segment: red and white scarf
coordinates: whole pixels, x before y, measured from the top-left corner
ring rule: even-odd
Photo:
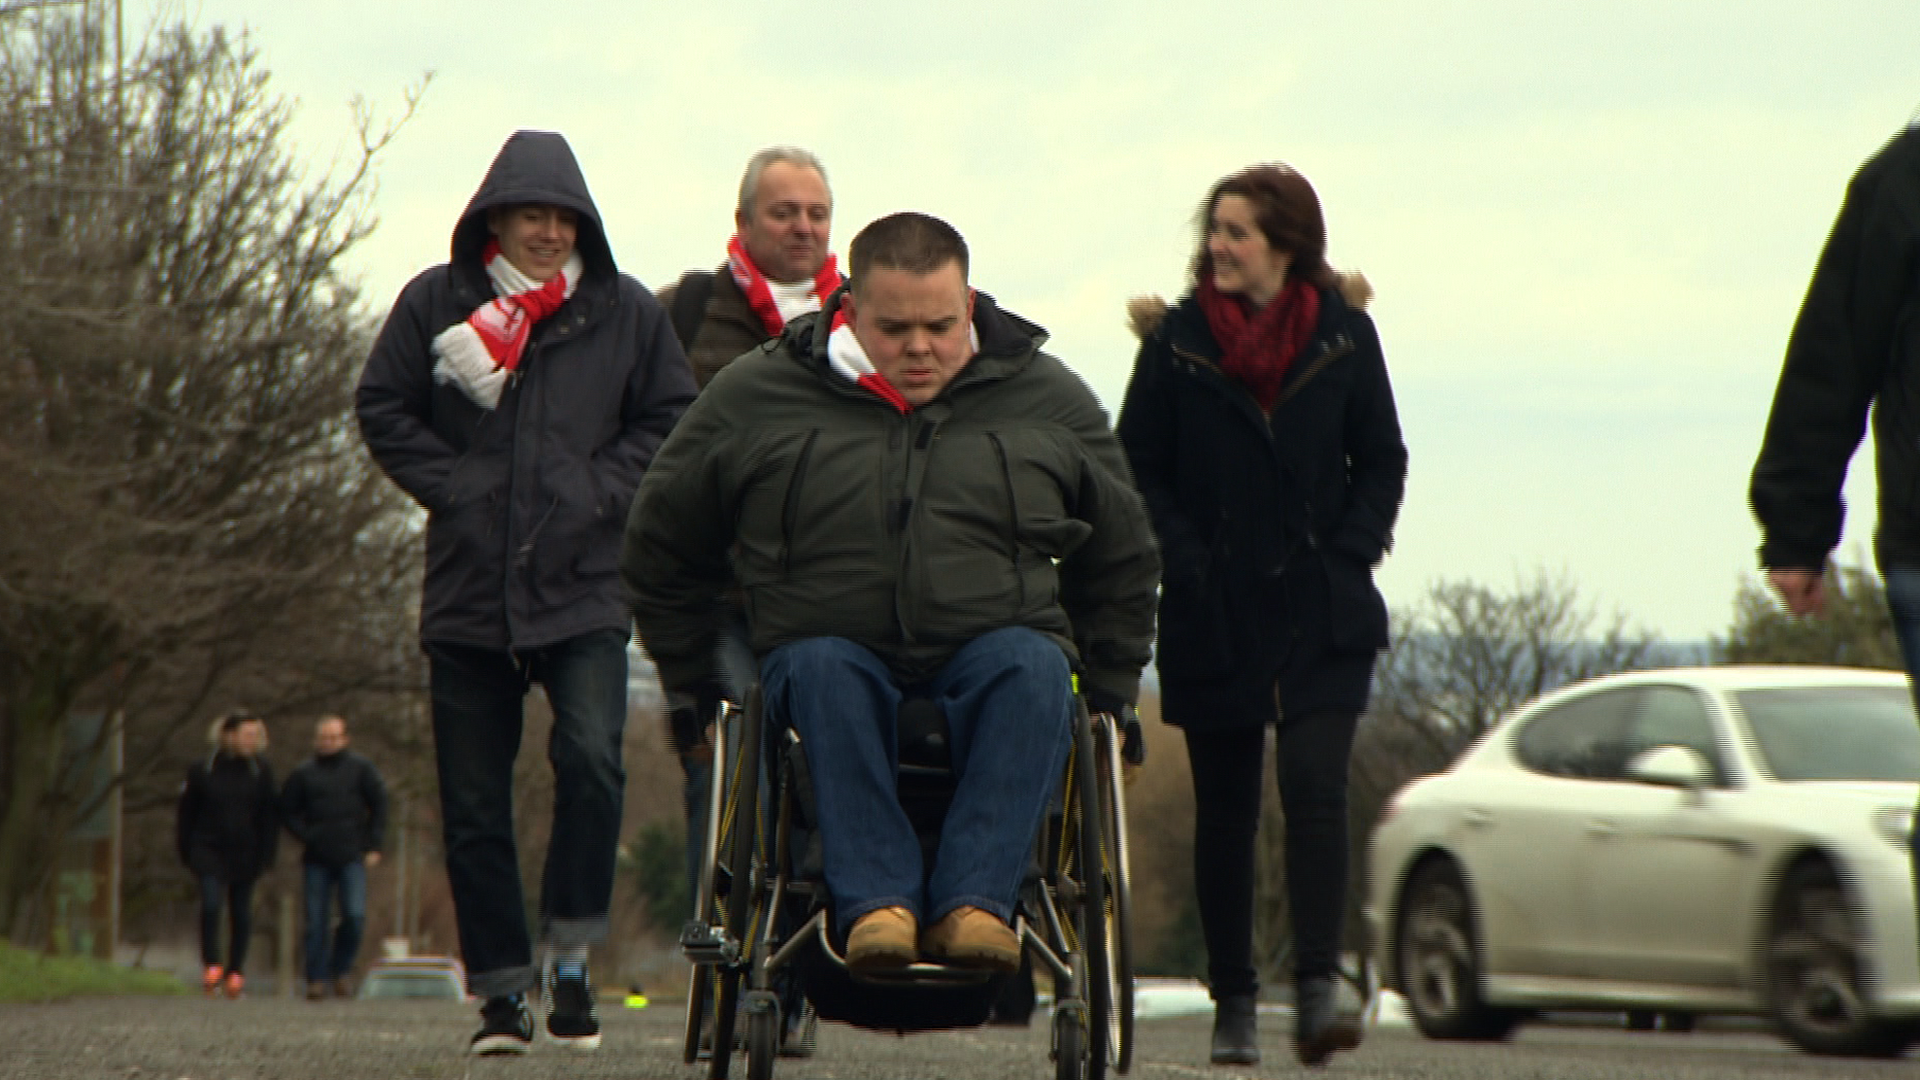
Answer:
[[[494,299],[478,306],[467,319],[448,328],[434,338],[433,350],[437,358],[433,374],[438,381],[454,383],[477,404],[488,409],[496,407],[508,377],[520,363],[533,326],[553,314],[574,293],[584,268],[578,252],[572,254],[560,272],[544,283],[532,280],[503,255],[496,239],[488,242],[482,257],[497,294]]]
[[[749,256],[740,238],[736,233],[727,244],[729,271],[771,337],[781,334],[790,318],[820,309],[822,304],[841,284],[836,258],[829,254],[815,278],[813,290],[806,305],[788,314],[782,312],[768,281]]]
[[[827,350],[830,367],[836,373],[875,395],[902,414],[912,411],[914,406],[905,400],[898,389],[877,371],[845,320],[844,308],[836,309],[828,339]],[[978,329],[969,324],[969,344],[972,351],[977,353],[979,346]]]

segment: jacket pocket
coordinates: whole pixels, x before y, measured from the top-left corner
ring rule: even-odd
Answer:
[[[1373,581],[1371,566],[1342,552],[1335,550],[1327,552],[1324,558],[1329,590],[1331,644],[1335,652],[1369,652],[1388,646],[1388,615],[1384,600]]]
[[[1223,520],[1211,544],[1204,563],[1181,572],[1169,564],[1161,590],[1156,647],[1156,666],[1163,677],[1198,679],[1223,677],[1232,671],[1237,657],[1226,592],[1228,584],[1221,570],[1226,527]]]

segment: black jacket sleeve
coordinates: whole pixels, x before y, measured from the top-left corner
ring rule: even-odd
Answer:
[[[1913,301],[1920,264],[1920,179],[1913,164],[1920,131],[1908,130],[1855,174],[1818,263],[1793,329],[1750,489],[1750,501],[1763,533],[1760,562],[1768,568],[1819,568],[1839,541],[1844,513],[1841,490],[1848,464],[1861,441],[1873,401],[1884,385],[1901,311]]]
[[[1408,458],[1378,334],[1370,318],[1356,316],[1355,357],[1362,365],[1353,393],[1348,399],[1343,435],[1347,460],[1348,494],[1343,514],[1331,534],[1330,543],[1338,550],[1368,565],[1378,564],[1391,544],[1391,532],[1404,496]]]
[[[384,850],[384,837],[387,823],[388,807],[387,793],[382,778],[372,763],[363,760],[359,781],[360,795],[368,810],[366,842],[366,850],[377,852]]]
[[[685,353],[661,307],[636,283],[623,279],[621,286],[638,294],[641,352],[626,386],[621,412],[621,429],[615,439],[594,452],[594,468],[599,495],[608,513],[624,519],[644,474],[653,457],[697,392]]]
[[[1146,510],[1134,486],[1125,454],[1093,394],[1074,378],[1070,390],[1079,392],[1066,419],[1085,456],[1074,509],[1077,516],[1093,528],[1087,540],[1060,562],[1061,603],[1073,627],[1084,680],[1091,695],[1103,701],[1136,702],[1140,672],[1150,660],[1161,563]]]
[[[176,849],[182,864],[191,866],[190,843],[202,806],[203,793],[198,766],[190,766],[183,783],[176,813]]]
[[[255,806],[256,829],[259,840],[260,864],[259,869],[261,875],[272,869],[276,856],[279,834],[281,826],[278,804],[278,788],[270,765],[264,760],[258,760],[258,785]]]
[[[1144,339],[1137,353],[1134,370],[1126,389],[1116,430],[1131,468],[1132,478],[1147,509],[1159,543],[1163,572],[1169,577],[1200,572],[1207,562],[1208,550],[1202,534],[1181,510],[1176,491],[1179,431],[1175,396],[1166,384],[1169,348],[1161,331]]]
[[[282,787],[279,799],[280,820],[288,831],[305,846],[312,842],[308,816],[309,798],[305,768],[295,767]]]
[[[728,554],[734,531],[725,503],[721,449],[730,426],[719,401],[724,392],[718,382],[694,403],[644,476],[628,515],[620,570],[642,642],[658,668],[663,686],[670,691],[686,691],[716,678],[714,655],[721,620],[721,597],[732,577]]]
[[[356,409],[363,439],[379,466],[421,506],[431,511],[445,506],[446,487],[457,454],[431,426],[433,337],[446,327],[428,326],[429,298],[439,278],[448,272],[438,267],[417,277],[402,291],[374,343],[356,393]]]

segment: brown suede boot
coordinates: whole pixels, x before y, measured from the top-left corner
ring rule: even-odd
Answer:
[[[855,921],[848,934],[846,960],[849,967],[855,970],[882,970],[908,966],[918,959],[916,944],[918,925],[914,914],[904,907],[892,906],[869,912]]]
[[[931,958],[939,959],[957,966],[983,968],[1006,972],[1018,971],[1021,952],[1019,940],[1008,925],[992,914],[973,906],[963,906],[955,909],[930,928],[922,942],[922,951]]]

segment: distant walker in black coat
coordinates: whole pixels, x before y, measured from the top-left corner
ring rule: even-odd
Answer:
[[[274,862],[279,828],[276,785],[270,765],[258,754],[264,743],[264,722],[245,711],[232,711],[214,724],[215,750],[189,767],[178,805],[176,837],[180,859],[196,876],[200,889],[203,987],[210,997],[223,991],[230,997],[239,997],[244,983],[243,973],[251,928],[250,910],[253,885]],[[230,916],[230,944],[224,964],[219,949],[219,927],[223,897]]]
[[[303,866],[306,976],[308,1000],[323,999],[329,990],[344,998],[350,991],[344,980],[357,957],[366,916],[367,871],[380,863],[387,812],[387,798],[383,782],[373,763],[350,749],[345,719],[326,715],[315,725],[314,756],[291,772],[281,793],[281,816],[288,829],[304,846]],[[336,898],[341,912],[337,928],[331,925],[330,908]]]
[[[1363,301],[1364,281],[1334,274],[1325,261],[1325,228],[1317,197],[1303,175],[1284,165],[1251,167],[1217,183],[1204,204],[1204,236],[1193,261],[1193,289],[1176,304],[1135,302],[1133,314],[1142,342],[1117,427],[1162,547],[1164,572],[1156,653],[1165,719],[1185,730],[1196,796],[1195,878],[1217,1012],[1211,1059],[1222,1064],[1256,1063],[1252,945],[1253,860],[1265,729],[1277,724],[1281,794],[1287,823],[1286,878],[1293,924],[1297,1055],[1311,1065],[1357,1042],[1357,1026],[1332,1015],[1348,870],[1346,779],[1355,724],[1366,703],[1376,652],[1387,645],[1387,613],[1371,573],[1386,551],[1403,495],[1407,458],[1379,340],[1371,319],[1341,292],[1344,283]]]

